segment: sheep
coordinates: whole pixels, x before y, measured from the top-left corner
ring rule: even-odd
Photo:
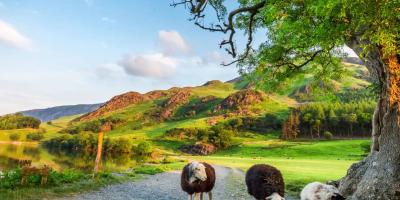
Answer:
[[[252,166],[246,173],[245,181],[247,186],[248,193],[258,200],[284,200],[284,181],[282,175],[280,171],[274,167],[268,165],[262,164],[258,164]]]
[[[181,180],[181,186],[182,190],[189,194],[187,199],[192,200],[193,194],[195,199],[202,199],[205,191],[209,196],[209,200],[212,200],[212,194],[211,190],[212,190],[215,184],[216,177],[214,168],[210,165],[208,163],[202,162],[193,161],[185,166],[182,171]]]
[[[313,182],[305,186],[301,193],[301,200],[343,200],[345,199],[340,193],[338,189],[334,186],[325,184],[318,182]]]

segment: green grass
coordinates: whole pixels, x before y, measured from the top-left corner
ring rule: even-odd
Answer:
[[[224,98],[233,93],[237,91],[235,88],[234,84],[230,83],[218,83],[214,84],[211,85],[195,87],[191,89],[192,93],[195,95],[202,97],[206,96],[210,96],[210,95],[222,98]]]
[[[6,189],[0,189],[0,199],[5,200],[30,200],[53,199],[56,197],[62,197],[71,194],[83,192],[98,189],[106,186],[112,184],[124,182],[130,180],[134,180],[135,177],[123,176],[106,176],[108,177],[91,178],[87,178],[76,182],[64,184],[56,186],[47,186],[35,187],[29,186],[16,188],[12,190]]]
[[[317,181],[325,182],[329,180],[337,180],[344,176],[350,165],[362,159],[365,153],[362,147],[369,144],[369,140],[347,140],[325,141],[297,141],[291,142],[276,140],[269,140],[259,141],[253,140],[249,142],[247,138],[240,146],[235,146],[226,150],[221,151],[211,156],[192,156],[188,158],[205,161],[215,164],[247,170],[251,165],[263,163],[273,165],[282,171],[288,192],[295,194],[299,192],[304,185],[310,182]]]

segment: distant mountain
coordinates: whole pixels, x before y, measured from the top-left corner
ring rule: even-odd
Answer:
[[[75,115],[88,113],[98,109],[101,105],[104,105],[102,103],[98,104],[86,104],[72,105],[60,106],[42,109],[36,109],[19,112],[26,116],[30,116],[39,119],[43,122],[45,122],[53,120],[61,117]]]

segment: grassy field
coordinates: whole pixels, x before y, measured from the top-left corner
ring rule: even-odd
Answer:
[[[362,159],[365,154],[365,149],[369,144],[369,140],[342,140],[313,142],[307,141],[303,141],[288,142],[277,140],[269,140],[265,141],[247,141],[240,145],[219,152],[211,156],[190,156],[189,159],[201,160],[220,165],[239,168],[246,171],[251,165],[263,163],[273,165],[282,171],[285,181],[287,190],[292,193],[298,193],[304,185],[310,182],[317,181],[325,182],[329,180],[337,180],[344,176],[350,165]]]

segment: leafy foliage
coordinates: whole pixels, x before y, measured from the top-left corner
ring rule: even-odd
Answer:
[[[27,116],[23,116],[22,114],[18,113],[17,114],[13,114],[2,116],[0,118],[0,130],[18,129],[27,128],[32,128],[36,129],[40,127],[41,121],[35,118]]]
[[[364,101],[345,103],[315,103],[304,105],[293,111],[289,116],[287,123],[294,125],[296,129],[301,131],[297,134],[301,137],[320,137],[320,134],[326,132],[328,135],[323,137],[332,137],[328,133],[332,133],[333,136],[350,137],[357,137],[366,136],[370,134],[372,127],[371,123],[372,119],[371,118],[376,104],[374,101],[362,100]],[[294,123],[288,123],[294,118],[299,118],[299,120]],[[287,133],[286,128],[283,133]]]

